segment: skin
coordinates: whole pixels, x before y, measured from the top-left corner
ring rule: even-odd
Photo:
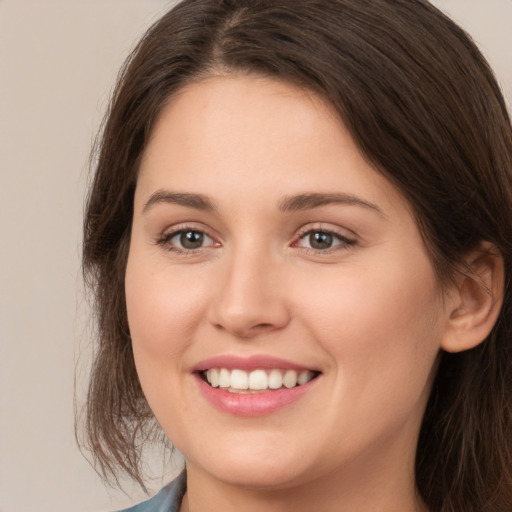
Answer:
[[[292,511],[409,512],[424,509],[415,492],[414,463],[416,444],[440,349],[448,333],[455,306],[450,294],[442,293],[414,218],[401,194],[364,159],[343,124],[317,96],[282,82],[253,76],[214,77],[186,87],[162,111],[142,162],[135,195],[133,224],[126,276],[126,299],[136,365],[144,393],[162,428],[187,460],[188,490],[181,511]],[[322,373],[301,399],[266,416],[240,417],[217,410],[201,395],[191,369],[201,361],[219,354],[276,356]],[[311,193],[344,193],[372,204],[335,204],[284,212],[279,207],[287,196]],[[160,191],[203,194],[216,210],[180,205],[154,196]],[[166,236],[181,229],[208,234],[202,247],[183,251],[177,237]],[[337,240],[330,249],[312,249],[308,232],[328,231],[352,241]]]

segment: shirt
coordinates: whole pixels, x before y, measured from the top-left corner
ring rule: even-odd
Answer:
[[[182,500],[186,490],[186,472],[182,472],[177,478],[163,488],[154,496],[148,500],[139,504],[118,512],[179,512]]]

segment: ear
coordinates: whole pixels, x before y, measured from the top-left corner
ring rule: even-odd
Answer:
[[[447,322],[441,345],[444,350],[450,352],[459,352],[473,348],[485,340],[490,333],[498,318],[503,301],[504,287],[504,264],[500,251],[492,244],[488,242],[482,242],[477,249],[471,252],[465,260],[461,273],[451,291],[447,300],[448,314]]]

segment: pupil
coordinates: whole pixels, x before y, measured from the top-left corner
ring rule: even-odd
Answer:
[[[317,249],[326,249],[332,247],[333,237],[331,234],[323,232],[317,232],[310,234],[310,244],[312,248]]]
[[[182,246],[186,249],[195,249],[201,247],[203,243],[204,236],[202,233],[193,231],[188,231],[182,233],[180,237],[180,242]]]

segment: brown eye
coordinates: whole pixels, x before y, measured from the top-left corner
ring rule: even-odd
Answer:
[[[193,251],[209,247],[216,247],[217,245],[212,238],[202,231],[193,229],[182,229],[163,235],[162,238],[157,242],[167,250],[175,252],[180,252]]]
[[[325,232],[318,231],[316,232],[311,232],[309,235],[309,244],[311,248],[318,250],[328,249],[332,247],[334,240],[334,238],[332,234]]]
[[[197,249],[203,246],[205,236],[202,232],[196,231],[192,231],[182,231],[179,235],[179,239],[181,247],[185,249],[190,250]]]
[[[356,245],[357,244],[356,240],[348,238],[340,234],[334,232],[319,230],[310,230],[302,235],[297,243],[293,245],[302,248],[320,252],[324,251],[326,252],[332,249],[341,249]]]

